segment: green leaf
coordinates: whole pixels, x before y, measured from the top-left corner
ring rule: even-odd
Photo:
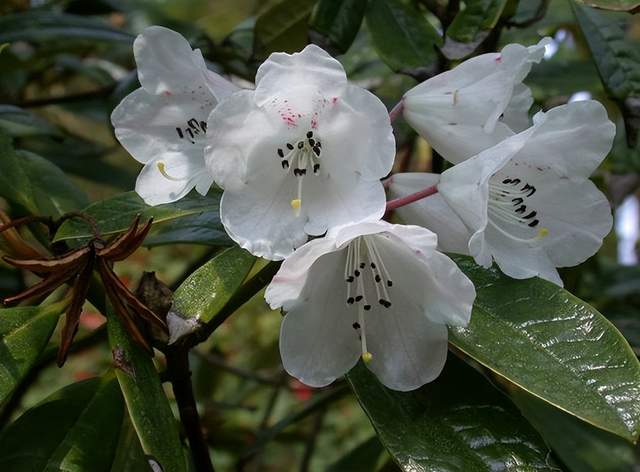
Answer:
[[[83,471],[108,472],[114,455],[124,411],[122,397],[114,375],[110,373],[101,378],[97,378],[71,385],[57,392],[26,412],[5,430],[0,438],[0,469],[14,472],[41,471],[60,471],[79,472]]]
[[[292,53],[301,50],[308,42],[308,20],[316,0],[278,0],[270,4],[257,18],[254,30],[254,36],[253,57],[260,59],[266,58],[271,52],[287,52]]]
[[[196,328],[199,324],[210,322],[219,312],[242,284],[254,264],[256,258],[243,249],[235,246],[222,252],[190,275],[174,293],[173,304],[168,319],[172,342]]]
[[[110,472],[137,472],[149,469],[149,464],[145,456],[135,430],[128,415],[129,414],[125,414],[123,420],[117,447],[114,458],[112,462]]]
[[[38,307],[20,307],[4,309],[0,309],[0,403],[4,402],[37,361],[40,355],[45,348],[56,326],[58,319],[65,307],[65,303],[57,303]]]
[[[455,261],[476,286],[477,296],[468,328],[450,328],[450,343],[481,364],[534,395],[598,427],[634,441],[638,438],[640,423],[640,364],[626,341],[614,326],[596,310],[556,285],[540,279],[516,280],[503,275],[496,269],[482,269],[468,258],[456,257]]]
[[[602,80],[609,93],[618,100],[623,100],[629,96],[640,96],[640,44],[627,39],[617,15],[613,17],[593,9],[577,5],[572,3],[573,10],[578,23],[583,32]]]
[[[466,8],[462,9],[454,18],[446,33],[445,41],[442,51],[449,59],[460,59],[465,57],[472,53],[487,37],[491,31],[496,25],[507,3],[507,0],[469,0],[465,2]]]
[[[87,40],[129,43],[133,41],[133,36],[125,32],[111,27],[105,22],[92,18],[87,17],[41,10],[30,10],[25,12],[0,17],[0,43],[5,42],[23,41],[44,43],[52,41]]]
[[[523,414],[539,432],[554,451],[571,472],[595,471],[602,472],[628,472],[632,470],[636,462],[633,446],[619,437],[591,426],[574,417],[519,389],[514,389],[510,396]]]
[[[12,146],[10,138],[0,132],[0,195],[13,203],[22,207],[31,214],[44,215],[58,217],[67,212],[84,206],[87,202],[85,195],[72,183],[62,171],[49,161],[35,154],[25,151],[15,151]]]
[[[134,192],[128,192],[94,203],[82,210],[95,219],[103,236],[109,236],[126,230],[137,215],[141,215],[143,219],[154,218],[153,226],[194,215],[205,215],[209,219],[211,228],[217,227],[219,232],[223,230],[219,218],[219,205],[220,193],[212,189],[206,198],[193,193],[177,202],[155,206],[146,205],[142,199]],[[87,223],[79,219],[71,219],[64,223],[57,232],[54,241],[68,240],[73,241],[81,241],[91,238],[92,234]]]
[[[45,120],[30,112],[14,106],[8,105],[0,105],[0,129],[12,137],[25,137],[45,135],[50,136],[60,136],[60,131],[54,126]]]
[[[370,31],[374,45],[381,59],[394,71],[415,74],[421,74],[435,69],[437,61],[436,47],[442,46],[442,39],[434,28],[427,20],[423,13],[414,7],[399,0],[371,0],[366,15],[367,25]]]
[[[512,405],[474,370],[455,358],[450,356],[443,372],[435,381],[418,390],[410,392],[398,392],[385,388],[361,362],[347,375],[347,379],[377,433],[380,440],[403,471],[474,472],[488,472],[497,470],[518,471],[558,471],[548,461],[548,450],[537,434]]]
[[[367,5],[367,0],[320,0],[313,11],[310,22],[310,26],[314,32],[319,33],[318,37],[314,37],[314,42],[331,51],[342,54],[347,52],[354,40],[360,28]]]
[[[383,447],[377,437],[373,436],[357,446],[327,468],[325,472],[368,472],[378,470],[377,467],[384,452]]]
[[[640,9],[640,1],[636,0],[576,0],[577,2],[593,7],[609,10],[625,11],[629,11],[633,13],[637,13]]]
[[[157,229],[152,232],[145,241],[145,245],[149,247],[180,243],[199,244],[217,247],[231,245],[233,242],[223,228],[217,215],[212,215],[210,211],[204,213],[187,216],[167,222],[157,226]]]
[[[176,422],[163,389],[153,361],[145,351],[131,340],[116,316],[111,311],[107,324],[109,339],[117,369],[116,375],[127,406],[128,412],[143,449],[146,454],[159,463],[164,471],[186,472],[187,468],[181,445]]]

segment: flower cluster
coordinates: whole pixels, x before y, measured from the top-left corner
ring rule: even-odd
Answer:
[[[503,272],[518,279],[539,276],[561,284],[556,268],[579,264],[595,253],[613,224],[607,200],[588,178],[608,153],[615,131],[602,105],[593,101],[573,103],[528,117],[533,102],[530,90],[522,83],[532,66],[543,58],[546,39],[534,46],[508,45],[500,52],[475,57],[410,89],[390,115],[375,94],[348,82],[342,65],[315,44],[295,54],[273,53],[258,69],[253,90],[240,89],[207,68],[199,50],[192,50],[185,39],[167,28],[151,27],[136,39],[134,48],[141,88],[125,98],[112,114],[116,137],[143,166],[135,188],[149,205],[176,201],[193,189],[204,195],[214,183],[223,190],[220,213],[226,231],[236,243],[258,257],[285,261],[265,292],[267,303],[286,312],[281,328],[280,349],[286,371],[310,386],[325,386],[352,368],[361,358],[385,385],[396,390],[413,390],[439,376],[447,354],[447,327],[468,325],[476,292],[472,283],[443,251],[467,254],[486,267],[495,261]],[[391,120],[399,114],[453,166],[440,175],[419,173],[395,174],[386,181],[394,200],[387,202],[382,179],[389,175],[395,158],[395,143]],[[395,209],[405,225],[383,221],[386,210]]]

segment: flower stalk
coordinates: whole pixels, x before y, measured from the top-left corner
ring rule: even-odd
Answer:
[[[417,192],[395,199],[388,201],[386,207],[386,212],[392,211],[398,208],[433,195],[439,191],[436,185],[433,185]]]

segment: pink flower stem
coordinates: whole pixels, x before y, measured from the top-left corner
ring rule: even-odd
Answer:
[[[400,100],[393,108],[389,113],[390,121],[392,122],[402,113],[404,105],[404,101]]]
[[[406,196],[388,201],[386,205],[386,212],[388,212],[422,199],[430,196],[438,192],[438,188],[435,184],[434,186],[428,187],[422,190]]]

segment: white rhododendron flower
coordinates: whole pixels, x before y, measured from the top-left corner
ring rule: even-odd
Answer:
[[[499,53],[488,53],[468,59],[453,69],[440,74],[414,87],[404,95],[402,104],[404,117],[411,126],[430,143],[435,150],[451,163],[458,163],[530,126],[528,111],[533,101],[530,90],[522,82],[533,65],[543,59],[546,43],[551,39],[545,38],[536,45],[527,47],[517,44],[509,44]]]
[[[237,90],[236,86],[207,69],[200,50],[192,50],[189,44],[180,34],[166,28],[155,26],[146,29],[136,39],[133,47],[141,87],[126,97],[113,112],[111,117],[117,139],[133,157],[144,165],[136,183],[136,191],[147,204],[154,205],[176,201],[184,196],[195,187],[200,194],[206,194],[213,181],[206,168],[204,161],[204,138],[207,132],[207,118],[218,102]]]
[[[209,118],[205,161],[216,183],[224,189],[221,205],[221,219],[229,235],[242,247],[256,255],[275,260],[284,258],[306,241],[309,235],[321,235],[331,227],[382,217],[385,209],[385,192],[379,180],[390,172],[395,155],[395,143],[388,113],[381,101],[367,90],[348,83],[345,72],[339,62],[315,45],[309,45],[301,52],[293,54],[274,53],[261,66],[256,74],[256,91],[244,91],[234,94],[214,109]]]
[[[326,237],[310,241],[287,258],[267,289],[265,296],[272,309],[283,308],[287,313],[281,326],[280,350],[285,370],[305,384],[318,387],[327,385],[350,370],[362,355],[366,364],[387,387],[404,391],[415,389],[436,378],[443,368],[447,353],[447,325],[466,326],[470,318],[475,292],[473,284],[448,257],[436,250],[437,236],[429,230],[415,226],[393,225],[382,221],[345,226],[330,231]]]
[[[612,215],[607,199],[588,178],[611,150],[615,129],[602,105],[595,101],[583,101],[557,107],[545,113],[541,112],[535,115],[532,127],[447,170],[440,176],[429,174],[401,174],[392,176],[391,192],[395,196],[403,196],[437,183],[439,193],[397,210],[405,222],[426,226],[438,234],[441,249],[470,254],[482,266],[490,266],[493,259],[505,274],[518,279],[539,276],[562,286],[556,267],[575,266],[596,253],[612,226]]]

